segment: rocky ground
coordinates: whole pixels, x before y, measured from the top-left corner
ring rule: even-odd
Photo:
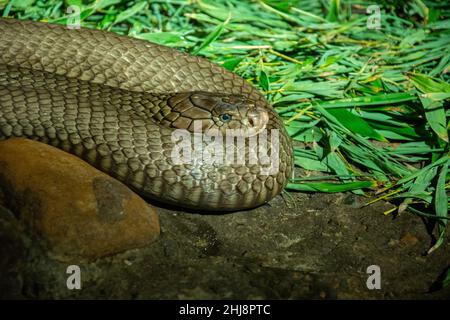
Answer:
[[[104,249],[97,256],[83,255],[84,251],[65,251],[55,244],[54,238],[46,239],[51,232],[30,227],[30,218],[25,216],[13,193],[0,197],[0,272],[0,297],[5,298],[32,299],[56,298],[185,299],[381,299],[412,298],[435,299],[450,298],[450,288],[428,293],[431,284],[450,263],[450,252],[448,242],[431,255],[425,255],[432,241],[425,224],[419,217],[405,213],[394,219],[382,213],[392,206],[382,202],[362,208],[365,199],[351,194],[294,194],[276,197],[268,204],[252,210],[219,215],[207,215],[194,212],[189,213],[155,205],[159,215],[160,235],[154,224],[148,241],[136,240],[136,249],[119,248],[116,242],[111,249],[101,229],[96,229],[98,242],[97,246]],[[79,265],[81,272],[82,290],[69,290],[66,284],[67,276],[66,270],[69,265]],[[367,267],[377,264],[381,270],[381,290],[369,290],[366,285]],[[132,242],[134,238],[126,234],[135,230],[126,225],[118,229],[124,238]],[[43,206],[35,209],[34,221],[41,219]],[[89,230],[89,224],[84,224],[78,231],[82,239],[84,230]],[[73,231],[66,225],[64,230],[68,235]],[[103,221],[105,229],[113,222]],[[3,168],[3,192],[6,187]],[[27,195],[36,192],[28,187]]]

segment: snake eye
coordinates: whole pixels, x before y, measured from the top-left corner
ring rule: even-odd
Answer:
[[[223,122],[227,122],[231,120],[232,118],[233,117],[229,114],[224,113],[226,114],[221,114],[220,116],[220,120]]]

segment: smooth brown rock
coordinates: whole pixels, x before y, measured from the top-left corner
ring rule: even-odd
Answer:
[[[74,156],[50,146],[30,140],[16,138],[0,142],[0,186],[5,194],[6,203],[20,218],[30,230],[45,239],[53,253],[59,256],[96,258],[147,245],[158,238],[160,231],[158,215],[146,202],[123,184],[94,168],[80,159]]]

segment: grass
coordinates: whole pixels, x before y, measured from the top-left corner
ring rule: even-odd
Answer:
[[[206,58],[242,76],[262,90],[283,119],[288,131],[295,143],[295,158],[297,177],[288,184],[287,189],[311,192],[338,192],[349,191],[368,197],[368,204],[384,199],[389,201],[395,206],[384,214],[400,214],[406,210],[424,217],[434,224],[437,238],[429,253],[444,243],[448,217],[450,176],[449,170],[449,127],[450,9],[445,1],[412,0],[408,1],[378,1],[379,7],[370,7],[370,15],[365,12],[372,2],[341,0],[254,0],[198,1],[180,0],[129,1],[111,0],[89,1],[74,0],[66,1],[0,0],[0,15],[65,24],[73,18],[66,10],[69,5],[80,6],[82,26],[107,30],[177,48]],[[381,19],[377,25],[377,11]]]

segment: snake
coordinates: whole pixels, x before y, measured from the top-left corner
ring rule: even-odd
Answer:
[[[261,92],[249,82],[232,72],[204,58],[151,42],[102,30],[70,27],[49,23],[0,18],[0,140],[16,137],[27,138],[51,145],[76,156],[128,186],[146,199],[178,207],[207,211],[235,211],[253,208],[268,202],[284,189],[293,172],[293,149],[291,140],[280,117]]]

